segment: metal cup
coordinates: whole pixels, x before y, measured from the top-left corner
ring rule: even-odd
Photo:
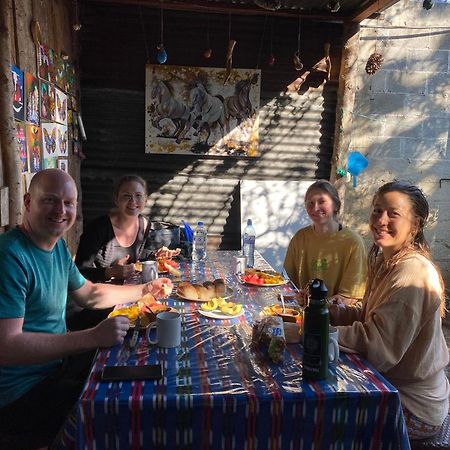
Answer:
[[[143,261],[142,264],[142,273],[141,271],[142,282],[145,283],[157,279],[158,277],[157,261]]]
[[[242,274],[245,273],[246,267],[247,258],[244,256],[235,256],[234,259],[234,273],[238,274]]]

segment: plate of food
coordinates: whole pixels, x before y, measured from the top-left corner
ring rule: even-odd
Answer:
[[[237,275],[240,282],[250,285],[256,286],[271,287],[284,285],[289,282],[279,273],[274,271],[266,271],[255,269],[246,269],[244,274]]]
[[[171,307],[157,303],[149,304],[138,300],[137,302],[117,307],[107,316],[109,317],[113,317],[121,315],[128,317],[130,326],[130,328],[134,328],[137,318],[140,317],[139,325],[141,329],[147,328],[150,324],[156,320],[156,315],[161,312],[176,310]]]
[[[202,302],[207,302],[213,298],[220,297],[227,299],[233,295],[233,290],[227,287],[223,279],[217,279],[213,281],[206,281],[202,284],[198,283],[192,283],[185,281],[179,283],[176,292],[177,296],[184,300]]]
[[[224,320],[235,318],[239,317],[244,314],[244,310],[243,305],[238,303],[232,302],[227,302],[224,298],[218,297],[220,298],[214,298],[206,303],[202,304],[198,310],[200,314],[206,317],[215,319]]]

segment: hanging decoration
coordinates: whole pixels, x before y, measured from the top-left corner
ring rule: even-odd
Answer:
[[[232,55],[237,41],[232,39],[231,38],[231,13],[229,13],[229,36],[227,53],[226,58],[226,72],[224,82],[224,86],[228,82],[231,76],[232,68]]]
[[[207,59],[211,58],[212,54],[212,49],[210,45],[210,21],[208,17],[207,29],[206,38],[206,48],[203,54],[204,58]]]
[[[338,0],[330,0],[327,5],[327,6],[330,11],[330,12],[334,13],[338,12],[340,8],[340,4]]]
[[[328,42],[324,44],[324,57],[318,62],[313,66],[312,71],[315,72],[322,72],[326,74],[326,78],[327,82],[330,78],[331,68],[331,60],[329,55],[330,47],[330,43]]]
[[[299,15],[298,29],[297,50],[294,54],[293,58],[293,62],[295,70],[300,71],[303,69],[303,64],[300,59],[300,48],[301,28],[301,18]]]
[[[78,31],[80,30],[82,26],[79,17],[79,9],[78,0],[74,0],[74,21],[73,26],[72,26],[74,31]]]
[[[276,60],[275,56],[273,52],[273,38],[274,24],[274,20],[272,20],[271,27],[270,46],[270,53],[267,62],[269,66],[273,66],[275,64]]]
[[[426,10],[430,10],[433,6],[433,0],[424,0],[423,3],[423,8]]]
[[[157,47],[158,52],[157,53],[157,60],[159,64],[163,64],[167,62],[168,55],[164,47],[163,32],[164,23],[163,14],[163,4],[161,1],[160,16],[160,43]]]
[[[365,67],[365,70],[367,74],[372,75],[380,68],[384,61],[384,59],[381,53],[377,52],[378,36],[378,34],[376,34],[375,47],[374,53],[372,53],[369,57]]]

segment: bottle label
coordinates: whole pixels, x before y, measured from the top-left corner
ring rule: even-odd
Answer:
[[[322,348],[322,340],[320,334],[308,334],[310,333],[304,335],[304,347],[303,364],[304,368],[312,372],[319,372],[321,367],[322,362],[321,358]]]

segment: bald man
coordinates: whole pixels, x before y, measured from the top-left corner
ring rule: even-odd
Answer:
[[[159,292],[162,287],[172,287],[169,279],[159,279],[147,285],[132,285],[122,286],[102,284],[94,284],[82,276],[75,265],[62,237],[73,224],[76,218],[77,200],[77,188],[72,178],[66,173],[58,169],[47,169],[36,174],[30,184],[29,191],[24,197],[24,212],[22,224],[0,236],[0,429],[10,433],[42,435],[44,441],[50,441],[61,425],[65,417],[78,398],[90,365],[71,364],[72,359],[66,357],[93,350],[98,347],[107,347],[122,343],[129,326],[128,319],[122,316],[106,319],[94,328],[81,331],[67,333],[65,323],[66,300],[68,295],[79,305],[86,308],[105,308],[140,298],[146,292]]]

